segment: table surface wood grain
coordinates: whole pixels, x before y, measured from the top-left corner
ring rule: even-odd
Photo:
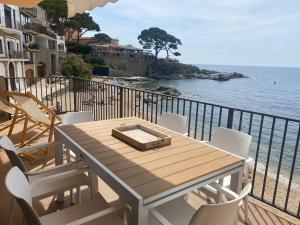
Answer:
[[[228,167],[243,163],[243,159],[202,143],[198,141],[184,136],[154,124],[138,118],[130,117],[131,118],[114,119],[62,126],[59,128],[68,136],[72,139],[96,159],[103,164],[118,177],[121,179],[141,196],[146,199],[169,190],[175,187],[218,171]],[[120,126],[122,124],[129,125],[140,124],[172,137],[172,141],[171,145],[155,149],[144,151],[140,151],[130,146],[111,135],[112,129]]]

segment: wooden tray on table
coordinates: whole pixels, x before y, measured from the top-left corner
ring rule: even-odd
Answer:
[[[112,129],[112,136],[113,136],[121,140],[135,148],[143,151],[169,145],[171,144],[171,137],[165,134],[159,132],[138,124],[134,125],[124,126],[122,126]]]

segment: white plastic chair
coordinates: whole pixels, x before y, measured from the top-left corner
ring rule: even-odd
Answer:
[[[62,121],[62,125],[67,125],[81,123],[94,121],[94,118],[92,112],[69,112],[61,116]],[[66,156],[67,160],[67,162],[70,162],[71,160],[71,150],[69,149],[65,149]],[[76,156],[74,155],[73,155],[74,157]]]
[[[120,208],[110,208],[108,204],[105,200],[99,193],[92,199],[80,204],[78,204],[60,211],[55,212],[41,217],[38,216],[35,210],[32,205],[32,193],[35,188],[35,183],[29,184],[25,176],[19,168],[13,166],[8,173],[5,179],[5,184],[7,189],[10,193],[17,201],[24,215],[26,221],[28,225],[74,225],[84,224],[87,225],[124,225],[122,220],[115,212]]]
[[[70,190],[70,196],[73,202],[73,188],[77,188],[79,190],[80,186],[90,186],[91,196],[94,196],[91,178],[85,175],[85,172],[88,172],[88,169],[79,162],[75,162],[37,171],[28,171],[25,165],[19,155],[26,152],[31,152],[36,151],[42,148],[53,146],[56,144],[54,142],[43,144],[33,145],[33,146],[16,149],[14,145],[8,137],[6,135],[0,139],[0,145],[5,151],[12,165],[17,167],[25,174],[28,181],[31,184],[35,183],[35,188],[33,188],[31,193],[31,197],[36,199],[40,199],[54,195],[65,191]],[[13,216],[14,208],[14,203],[12,200],[9,221],[11,225]],[[77,202],[81,201],[80,200],[80,191],[77,192]]]
[[[245,133],[236,130],[220,127],[216,129],[216,130],[212,137],[210,142],[206,143],[210,145],[231,153],[246,159],[246,163],[250,163],[253,159],[249,157],[249,150],[252,138],[251,136]],[[225,187],[229,187],[231,182],[231,176],[228,176],[219,180],[219,184]],[[201,190],[207,194],[209,194],[209,192],[213,192],[213,194],[216,194],[216,190],[209,185],[208,185]],[[248,185],[248,166],[245,166],[243,183]],[[246,196],[245,201],[245,206],[246,222],[248,222],[248,200]],[[218,201],[220,201],[220,195],[218,195]]]
[[[187,118],[188,117],[177,114],[165,112],[161,114],[161,115],[158,119],[157,124],[161,126],[176,132],[185,135],[187,135]]]
[[[238,213],[239,209],[242,204],[242,200],[248,195],[251,189],[251,184],[249,184],[241,191],[240,196],[226,188],[218,186],[214,186],[216,188],[230,199],[230,201],[223,203],[203,205],[198,209],[194,208],[187,203],[183,197],[174,200],[151,210],[150,211],[149,225],[160,225],[158,224],[167,225],[232,225],[237,224],[238,218]]]

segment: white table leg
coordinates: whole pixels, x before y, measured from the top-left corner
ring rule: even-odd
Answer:
[[[56,145],[55,146],[55,165],[62,165],[63,163],[63,146],[62,144],[58,144]],[[64,201],[64,193],[59,193],[57,196],[57,201]],[[59,138],[56,132],[54,132],[55,141],[59,143],[60,143]]]
[[[90,171],[88,174],[88,175],[90,179],[91,185],[90,190],[92,199],[98,191],[99,193],[98,182],[98,178],[97,174],[94,173],[94,171]]]
[[[244,172],[245,162],[243,163],[243,167],[240,168],[239,172],[232,174],[231,177],[230,189],[236,193],[239,194],[241,192],[243,183]]]
[[[149,215],[149,210],[143,206],[142,202],[140,202],[138,206],[136,206],[132,207],[131,213],[130,224],[131,225],[148,225]]]

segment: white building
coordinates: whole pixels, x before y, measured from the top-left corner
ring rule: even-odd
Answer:
[[[0,76],[8,77],[13,78],[19,78],[23,77],[24,71],[24,65],[26,61],[29,61],[28,53],[24,52],[22,43],[22,39],[23,35],[21,30],[20,21],[20,12],[19,7],[10,5],[0,4]],[[18,79],[11,79],[10,84],[11,88],[14,89],[19,86],[23,87],[24,84],[18,82]]]
[[[65,42],[64,38],[59,36],[49,29],[46,12],[41,7],[37,6],[33,8],[20,8],[17,6],[2,4],[0,2],[0,76],[13,78],[9,80],[10,89],[23,88],[24,84],[19,82],[19,80],[14,78],[26,78],[27,85],[34,83],[34,77],[45,77],[49,75],[55,74],[60,71],[60,62],[64,56],[66,51]]]
[[[30,55],[30,60],[25,63],[25,76],[29,82],[33,77],[43,77],[55,74],[60,71],[59,65],[60,51],[66,52],[65,51],[64,39],[60,38],[57,34],[50,30],[48,25],[46,13],[41,7],[37,6],[33,8],[20,8],[21,18],[21,23],[23,34],[23,42],[26,49]],[[63,46],[61,49],[62,43],[63,41]]]

